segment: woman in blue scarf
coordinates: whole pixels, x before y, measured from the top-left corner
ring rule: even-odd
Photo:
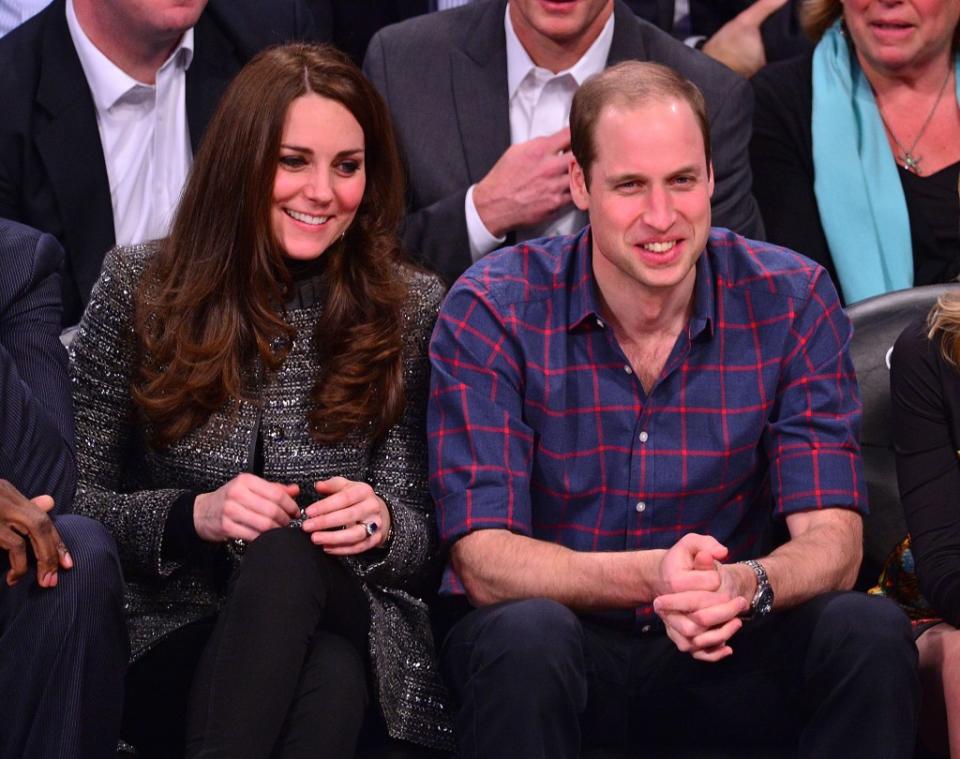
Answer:
[[[960,112],[958,108],[958,24],[960,3],[951,0],[806,0],[801,14],[807,31],[818,42],[813,55],[770,66],[753,79],[756,103],[752,157],[755,195],[760,205],[769,240],[792,248],[827,266],[848,303],[893,290],[955,279],[960,272],[960,204],[957,187],[960,170]]]

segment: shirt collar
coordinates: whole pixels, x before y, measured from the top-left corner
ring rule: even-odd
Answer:
[[[571,290],[571,297],[569,298],[568,329],[573,330],[588,322],[593,324],[602,323],[602,315],[598,289],[592,269],[592,234],[591,227],[588,223],[574,238],[573,260],[567,285]]]
[[[555,76],[571,75],[579,87],[591,75],[601,72],[606,66],[613,37],[614,23],[614,14],[611,13],[600,34],[583,56],[569,69],[559,72]],[[508,100],[513,98],[523,81],[531,71],[538,68],[529,55],[517,36],[510,17],[510,7],[508,2],[505,10],[504,23],[506,42],[508,89]]]
[[[107,111],[132,89],[136,87],[150,86],[136,80],[121,69],[97,48],[84,31],[78,21],[72,0],[66,0],[66,15],[68,28],[86,79],[98,111]],[[189,28],[182,36],[178,45],[171,53],[160,69],[161,71],[171,65],[176,65],[184,70],[188,69],[192,61],[194,46],[194,35],[193,28]]]
[[[568,286],[573,291],[569,300],[568,329],[573,330],[587,322],[592,324],[603,323],[598,287],[592,270],[592,228],[588,225],[573,238],[574,251]],[[714,274],[713,259],[713,231],[711,234],[707,246],[697,262],[693,299],[693,308],[688,327],[688,336],[691,342],[703,334],[713,336],[716,322],[716,300]]]
[[[698,260],[696,268],[696,277],[693,298],[693,309],[688,327],[688,336],[691,342],[701,335],[708,337],[714,335],[716,320],[716,290],[723,283],[715,282],[713,259],[714,253],[712,244],[713,234],[712,229],[706,247]]]

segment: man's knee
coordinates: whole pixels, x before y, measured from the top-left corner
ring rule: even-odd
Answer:
[[[844,672],[858,671],[867,676],[873,675],[879,678],[904,679],[904,686],[916,679],[917,654],[909,621],[901,609],[888,600],[854,592],[832,593],[820,599],[820,614],[813,631],[810,650],[816,659],[822,661],[829,659],[837,677],[842,677]],[[891,687],[895,684],[888,680]]]
[[[856,592],[828,593],[823,599],[818,620],[813,636],[832,646],[865,645],[884,648],[913,647],[911,630],[908,618],[897,605],[885,599]]]
[[[559,603],[545,599],[530,599],[503,603],[473,612],[484,615],[464,646],[455,646],[445,653],[449,656],[466,656],[468,661],[459,662],[460,669],[464,664],[469,676],[480,673],[529,688],[535,685],[549,688],[551,683],[577,681],[583,678],[584,665],[582,631],[579,621],[574,613]]]
[[[57,592],[60,596],[59,602],[70,604],[87,616],[101,622],[103,612],[120,610],[123,600],[123,582],[116,544],[106,527],[92,519],[78,515],[64,515],[56,519],[56,527],[73,560],[73,568],[59,571]]]

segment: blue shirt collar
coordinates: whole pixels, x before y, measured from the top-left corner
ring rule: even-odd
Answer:
[[[588,225],[574,236],[572,259],[568,274],[567,284],[570,289],[568,324],[569,331],[576,330],[586,323],[595,325],[604,323],[598,288],[592,269],[592,228]],[[688,326],[688,338],[692,341],[701,336],[713,337],[716,320],[716,287],[720,285],[715,280],[712,259],[716,253],[713,248],[713,229],[707,246],[697,263],[693,300],[693,310]]]

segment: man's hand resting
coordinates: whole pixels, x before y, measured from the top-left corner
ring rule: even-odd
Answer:
[[[48,495],[41,495],[28,500],[10,482],[0,479],[0,549],[8,552],[10,567],[6,575],[6,583],[12,586],[28,571],[26,540],[30,542],[37,561],[37,582],[42,587],[51,588],[57,585],[59,569],[69,570],[74,565],[71,556],[47,513],[53,508],[54,500]]]

